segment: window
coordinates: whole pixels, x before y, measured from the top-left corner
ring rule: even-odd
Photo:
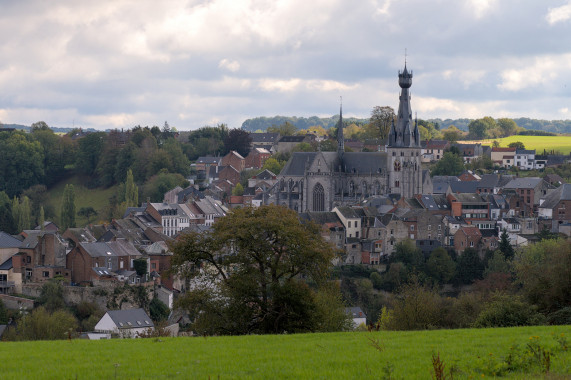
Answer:
[[[120,269],[123,269],[124,267],[124,262],[122,261],[120,261]]]
[[[438,225],[438,231],[441,231],[441,225]]]
[[[410,231],[414,231],[414,225],[410,225]]]
[[[431,231],[431,225],[428,225],[428,229],[427,227],[428,231]]]
[[[356,235],[357,239],[359,237],[359,233],[357,230]]]
[[[400,181],[396,180],[398,181],[395,181],[395,187],[398,188],[400,184]]]
[[[392,235],[394,234],[394,230],[392,228],[390,231],[391,236]]]
[[[351,221],[348,221],[348,228],[351,228]]]
[[[414,234],[410,234],[410,239],[415,239]]]
[[[31,256],[26,256],[26,263],[31,263]]]
[[[42,273],[42,277],[47,278],[49,277],[49,271],[43,271]]]
[[[470,247],[473,247],[474,246],[474,242],[472,241],[470,241]]]

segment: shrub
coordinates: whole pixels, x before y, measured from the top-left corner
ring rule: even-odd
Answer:
[[[524,302],[518,297],[503,295],[495,295],[492,299],[484,308],[480,313],[474,323],[474,327],[511,327],[516,326],[539,325],[545,324],[546,321],[544,316],[536,311],[533,306]]]
[[[547,322],[552,325],[571,325],[571,307],[566,307],[552,313],[547,316]]]

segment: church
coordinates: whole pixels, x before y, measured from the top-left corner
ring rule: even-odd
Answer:
[[[421,168],[421,148],[420,137],[417,121],[413,122],[411,104],[410,88],[412,84],[413,71],[408,71],[405,63],[404,71],[398,73],[398,82],[401,89],[397,118],[392,123],[385,152],[345,152],[343,130],[342,108],[340,113],[336,152],[295,152],[280,173],[276,184],[271,191],[270,203],[280,204],[299,212],[316,211],[329,211],[338,206],[356,205],[368,197],[391,194],[407,198],[419,194],[431,187],[428,171]]]

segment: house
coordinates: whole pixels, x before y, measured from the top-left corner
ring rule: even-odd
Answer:
[[[67,267],[71,272],[71,281],[76,284],[83,283],[90,283],[103,277],[109,276],[120,270],[134,270],[133,261],[142,257],[141,253],[127,240],[121,239],[116,241],[88,243],[79,243],[78,246],[71,250],[67,256]],[[97,271],[93,268],[102,268],[106,269],[108,273],[104,271]]]
[[[119,310],[112,310],[107,312],[94,327],[95,333],[101,334],[106,338],[110,338],[114,335],[117,335],[121,338],[136,338],[145,333],[154,330],[154,324],[152,320],[142,308],[137,309]]]
[[[5,294],[22,293],[22,274],[14,271],[12,256],[0,264],[0,294]]]
[[[250,137],[252,138],[251,143],[251,147],[252,149],[257,147],[266,149],[270,152],[275,152],[275,148],[277,145],[280,138],[280,133],[272,133],[266,132],[268,133],[250,133]]]
[[[503,187],[510,181],[516,177],[513,175],[489,174],[484,174],[481,178],[477,185],[476,192],[479,194],[498,194]]]
[[[50,221],[44,221],[43,229],[42,226],[37,226],[36,225],[35,230],[44,230],[52,232],[56,232],[60,229],[59,228],[54,222]]]
[[[356,152],[360,152],[364,149],[364,144],[361,140],[357,139],[346,139],[344,143],[345,147],[346,147],[352,150],[350,151]]]
[[[148,203],[145,212],[156,220],[161,226],[161,232],[170,237],[171,237],[177,234],[182,230],[190,225],[192,219],[197,219],[192,211],[184,204],[153,203]]]
[[[55,232],[36,230],[24,230],[21,235],[25,238],[21,245],[18,254],[13,256],[13,264],[15,272],[20,273],[24,276],[23,281],[43,282],[48,280],[57,276],[62,276],[68,279],[70,274],[66,267],[66,244],[61,238],[59,234]]]
[[[218,179],[221,181],[225,181],[225,180],[229,182],[234,186],[240,182],[240,170],[231,165],[227,165],[229,166],[222,166],[218,174]]]
[[[312,143],[315,139],[315,135],[311,134],[307,134],[302,136],[284,136],[279,139],[277,146],[277,152],[282,153],[291,152],[294,147],[302,143]]]
[[[248,179],[248,187],[260,187],[265,189],[269,189],[277,183],[277,176],[272,172],[266,169],[261,172],[257,174]]]
[[[228,154],[221,159],[220,166],[226,166],[224,167],[230,166],[232,167],[239,172],[241,172],[245,167],[245,158],[237,152],[235,151],[230,151]]]
[[[470,144],[462,144],[457,143],[451,144],[459,149],[460,155],[463,159],[465,163],[469,163],[483,155],[483,150],[482,145],[478,143]]]
[[[195,162],[195,167],[197,171],[203,171],[207,173],[209,172],[210,167],[219,166],[221,161],[220,157],[205,156],[203,157],[199,157]]]
[[[559,232],[561,226],[570,222],[571,222],[571,184],[563,184],[556,189],[551,191],[545,198],[538,207],[538,218],[545,222],[543,224],[549,225],[552,232]]]
[[[0,263],[4,262],[15,254],[18,253],[20,245],[22,244],[22,241],[18,239],[13,236],[2,231],[0,231]]]
[[[351,316],[353,323],[353,328],[355,329],[362,325],[366,326],[367,324],[366,316],[365,314],[360,307],[347,307],[346,309],[345,307],[345,312]]]
[[[556,174],[546,174],[543,178],[547,183],[555,187],[557,187],[565,183],[565,180],[560,176]]]
[[[491,153],[491,159],[495,165],[505,168],[510,168],[514,165],[516,149],[515,147],[493,147]]]
[[[361,215],[353,208],[345,206],[341,207],[335,207],[332,211],[337,214],[343,225],[345,229],[346,234],[346,238],[359,238],[361,231]]]
[[[451,215],[456,217],[460,216],[468,222],[475,220],[488,220],[490,217],[489,204],[485,197],[475,193],[466,193],[464,194],[449,194],[447,198],[449,200],[451,209]]]
[[[536,210],[541,198],[544,198],[547,194],[547,190],[552,187],[540,177],[526,177],[522,178],[516,178],[506,184],[501,193],[508,193],[510,190],[521,197],[522,202],[532,210]]]
[[[421,152],[423,156],[422,158],[422,162],[430,162],[439,161],[442,157],[445,151],[450,148],[450,142],[446,140],[430,140],[423,142],[422,147],[423,148]]]
[[[465,249],[469,248],[480,249],[479,245],[482,238],[481,231],[475,226],[461,226],[458,230],[454,235],[454,248],[458,254],[461,254]]]
[[[516,149],[515,156],[515,166],[522,170],[529,170],[536,169],[535,160],[535,150]]]
[[[262,168],[265,162],[271,155],[271,154],[267,149],[263,148],[256,147],[251,150],[248,155],[245,159],[245,168],[251,168],[258,169]]]

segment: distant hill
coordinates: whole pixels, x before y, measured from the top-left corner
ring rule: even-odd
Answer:
[[[315,116],[307,117],[291,117],[285,116],[263,117],[258,117],[244,121],[241,127],[241,129],[252,132],[259,130],[265,131],[268,127],[281,125],[287,122],[291,123],[298,129],[306,129],[312,126],[319,125],[326,129],[328,129],[335,126],[339,120],[339,115],[334,115],[328,118],[322,118]],[[369,119],[350,118],[344,117],[344,123],[350,124],[354,123],[359,125],[368,123]]]
[[[306,129],[311,126],[319,125],[327,129],[335,126],[339,119],[339,115],[334,115],[328,118],[321,118],[316,116],[306,117],[286,116],[260,117],[244,120],[241,129],[252,132],[259,130],[265,131],[268,127],[281,125],[288,121],[299,129]],[[519,126],[529,130],[536,130],[567,134],[571,132],[571,120],[551,120],[553,121],[525,118],[514,118],[515,123]],[[468,125],[473,119],[464,118],[456,119],[437,119],[428,119],[428,121],[439,124],[441,130],[453,125],[461,130],[468,131]],[[344,118],[345,123],[365,124],[369,122],[369,118]]]
[[[17,124],[0,124],[0,127],[5,128],[11,128],[28,131],[30,130],[30,126],[23,125]],[[73,128],[66,128],[54,127],[50,126],[51,129],[56,133],[67,133],[73,130]],[[96,132],[98,131],[92,128],[83,128],[84,131],[91,132]]]

